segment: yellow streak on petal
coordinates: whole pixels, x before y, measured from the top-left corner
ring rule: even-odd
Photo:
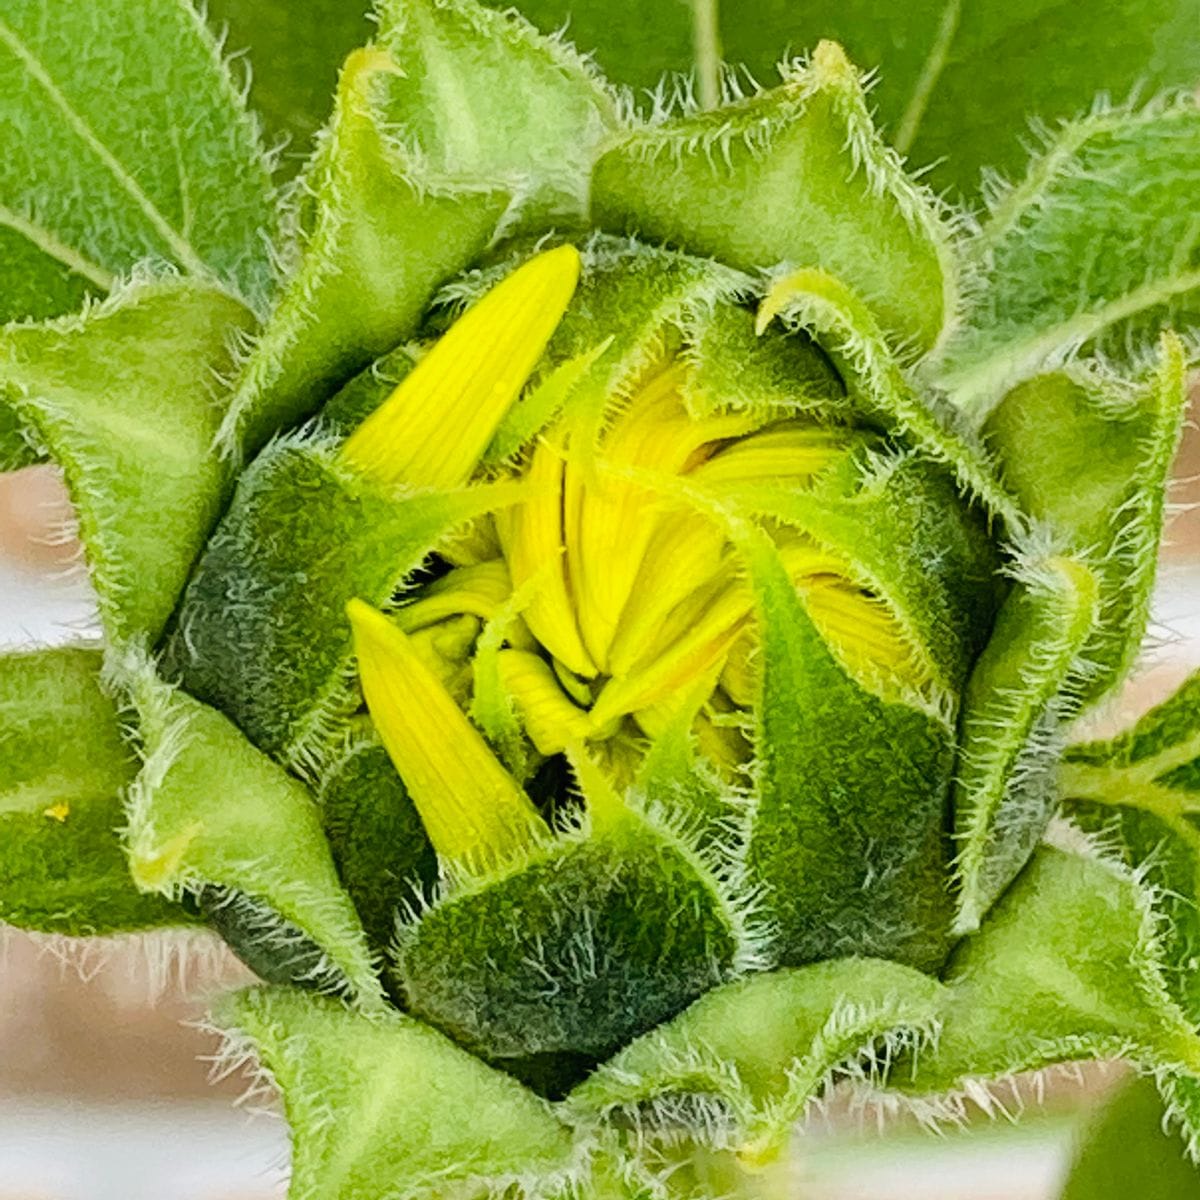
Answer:
[[[697,620],[671,641],[668,648],[647,665],[622,678],[613,677],[603,688],[592,711],[592,719],[597,726],[602,726],[622,715],[652,706],[688,687],[708,671],[716,669],[751,618],[751,597],[747,588],[738,581],[726,586],[711,603],[707,603]]]
[[[847,441],[846,431],[789,423],[764,430],[744,438],[717,452],[692,473],[692,480],[704,486],[713,488],[775,478],[807,482],[845,453]]]
[[[485,294],[434,345],[384,403],[362,423],[341,449],[342,462],[384,484],[443,489],[461,486],[470,478],[500,423],[520,393],[558,325],[574,293],[580,270],[579,252],[569,244],[537,255]]]
[[[579,707],[565,694],[549,664],[536,654],[517,650],[503,650],[497,657],[505,690],[512,696],[528,735],[540,753],[547,755],[561,753],[570,742],[585,740],[592,735],[594,727],[588,713]]]
[[[806,608],[818,630],[850,673],[860,680],[894,679],[917,691],[932,689],[935,681],[908,634],[885,599],[860,586],[851,577],[848,565],[837,557],[798,539],[779,548],[782,562],[804,597]]]
[[[564,462],[561,450],[543,439],[536,446],[525,478],[533,489],[530,499],[497,513],[496,524],[516,589],[522,587],[537,575],[542,579],[523,614],[526,623],[537,639],[574,674],[590,679],[598,672],[583,643],[568,580],[563,515]]]
[[[347,604],[365,698],[381,740],[409,792],[438,856],[469,872],[487,871],[529,850],[547,837],[548,830],[530,802],[437,678],[414,651],[406,634],[365,602],[354,599]]]

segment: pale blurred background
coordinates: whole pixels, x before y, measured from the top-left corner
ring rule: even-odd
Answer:
[[[136,941],[78,949],[0,929],[0,1200],[264,1200],[284,1195],[288,1141],[282,1121],[237,1103],[247,1088],[241,1077],[208,1082],[216,1037],[198,1027],[208,994],[249,977],[214,941],[200,934],[188,946],[149,947]],[[1015,1128],[1002,1121],[970,1134],[936,1138],[902,1126],[883,1142],[853,1120],[832,1120],[800,1138],[793,1195],[802,1200],[1054,1200],[1081,1122],[1119,1073],[1095,1069],[1077,1079],[1052,1080],[1044,1109]],[[70,517],[52,472],[38,468],[0,477],[0,648],[80,637],[92,628],[90,592],[71,562],[72,548],[54,536]],[[1155,613],[1154,645],[1137,680],[1105,720],[1112,725],[1151,705],[1200,664],[1200,435],[1193,420],[1186,435]]]

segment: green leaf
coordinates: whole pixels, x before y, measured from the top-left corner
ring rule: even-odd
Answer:
[[[190,922],[187,912],[161,897],[139,894],[129,874],[118,831],[123,822],[121,794],[137,772],[136,756],[124,737],[117,707],[100,685],[100,650],[67,647],[0,655],[0,920],[23,928],[75,936],[92,936]]]
[[[319,1200],[377,1200],[382,1196],[500,1195],[509,1184],[534,1185],[539,1195],[572,1170],[577,1159],[571,1136],[545,1103],[509,1077],[490,1068],[420,1021],[395,1012],[368,1016],[325,998],[277,988],[242,991],[221,1002],[215,1014],[217,1022],[249,1041],[282,1091],[293,1142],[291,1195]]]
[[[986,283],[975,306],[946,348],[939,379],[956,401],[982,417],[1007,388],[1086,345],[1119,357],[1146,347],[1164,326],[1186,332],[1200,324],[1200,242],[1193,211],[1200,175],[1200,110],[1190,98],[1138,112],[1103,113],[1063,128],[1018,184],[996,196],[974,250]]]
[[[1090,665],[1082,655],[1098,616],[1098,581],[1085,565],[1058,556],[1021,567],[1021,575],[1001,609],[988,644],[976,661],[965,695],[959,737],[961,755],[952,799],[958,848],[959,908],[955,931],[973,933],[985,913],[1023,867],[1041,838],[1057,804],[1055,777],[1064,727],[1078,712]]]
[[[1060,1200],[1124,1200],[1135,1195],[1142,1200],[1192,1200],[1200,1191],[1200,1171],[1187,1160],[1180,1139],[1164,1130],[1163,1102],[1151,1081],[1140,1078],[1126,1083],[1090,1117]]]
[[[592,185],[592,217],[602,228],[674,244],[741,269],[819,267],[845,278],[862,296],[889,335],[909,352],[927,352],[939,339],[958,304],[958,280],[948,232],[930,198],[904,174],[898,159],[875,135],[857,73],[836,45],[825,43],[807,67],[789,75],[781,87],[715,112],[699,112],[653,121],[615,139],[595,163]]]
[[[110,641],[157,640],[180,595],[194,561],[219,513],[227,478],[211,447],[222,416],[216,379],[232,369],[231,340],[251,326],[248,310],[224,292],[196,281],[175,280],[134,286],[82,314],[37,325],[11,325],[0,332],[0,407],[14,415],[31,447],[62,468],[79,523],[79,533],[98,600],[102,626]]]
[[[886,960],[849,958],[756,975],[711,991],[672,1021],[634,1041],[572,1092],[567,1105],[588,1114],[621,1115],[653,1128],[657,1121],[671,1129],[689,1102],[706,1115],[703,1139],[719,1146],[735,1145],[743,1162],[761,1164],[779,1152],[809,1104],[838,1073],[855,1074],[863,1054],[889,1052],[927,1040],[936,1032],[944,988],[935,979]]]
[[[1196,1023],[1200,1024],[1200,911],[1200,735],[1200,675],[1195,675],[1167,700],[1146,714],[1133,728],[1110,741],[1078,744],[1069,749],[1060,770],[1059,787],[1069,814],[1086,828],[1104,835],[1117,846],[1128,863],[1144,872],[1155,888],[1156,903],[1165,916],[1162,933],[1171,991]]]
[[[899,6],[875,0],[816,0],[800,5],[788,0],[668,0],[648,6],[635,0],[521,0],[519,7],[547,33],[561,28],[584,51],[592,52],[612,79],[643,89],[653,88],[664,73],[694,70],[701,102],[711,105],[720,85],[719,58],[746,66],[758,81],[770,85],[781,57],[810,51],[820,39],[836,39],[856,63],[880,76],[871,97],[886,135],[920,167],[932,166],[928,177],[937,189],[952,188],[974,199],[984,167],[1014,174],[1026,163],[1025,141],[1031,117],[1047,123],[1077,116],[1100,92],[1122,100],[1137,88],[1145,95],[1170,87],[1191,87],[1200,76],[1200,7],[1192,0],[1097,0],[1082,19],[1078,10],[1049,0],[1028,0],[1006,5],[940,0],[914,0]],[[1120,53],[1113,53],[1112,30],[1121,29]]]
[[[226,47],[236,53],[245,51],[250,69],[249,103],[263,118],[267,132],[275,138],[287,139],[280,166],[285,177],[293,174],[308,153],[310,141],[328,117],[341,61],[356,47],[366,42],[374,29],[369,19],[370,0],[305,0],[304,4],[283,0],[208,0],[206,7],[209,24],[218,34],[223,33]]]
[[[1162,534],[1167,486],[1188,401],[1187,372],[1183,345],[1173,335],[1162,335],[1161,363],[1142,384],[1129,384],[1085,364],[1036,377],[1009,393],[984,425],[984,437],[1000,465],[1003,480],[1027,512],[1054,531],[1057,542],[1091,566],[1100,584],[1101,609],[1097,626],[1083,653],[1094,666],[1085,699],[1093,701],[1125,679],[1139,652],[1147,626]]]
[[[235,935],[234,947],[266,977],[294,976],[290,981],[353,995],[367,1008],[382,1005],[380,986],[354,906],[340,884],[321,825],[319,809],[307,789],[255,749],[227,718],[156,678],[149,664],[125,663],[121,671],[139,715],[144,764],[128,795],[126,845],[134,881],[146,892],[174,898],[193,895]]]
[[[439,493],[383,489],[336,460],[337,445],[321,435],[296,434],[274,442],[242,475],[228,511],[206,546],[182,600],[176,628],[166,648],[165,667],[191,693],[229,715],[258,747],[306,774],[319,773],[328,756],[341,750],[346,721],[362,703],[353,681],[351,633],[344,606],[356,596],[378,607],[392,607],[397,589],[444,537],[463,522],[517,497],[517,484]]]
[[[332,119],[301,181],[296,265],[289,284],[241,379],[222,440],[250,455],[274,432],[315,410],[341,383],[415,332],[437,288],[481,256],[498,232],[511,230],[522,214],[560,213],[576,219],[586,193],[589,149],[612,122],[611,102],[583,63],[566,49],[540,38],[516,16],[502,19],[466,0],[413,0],[381,8],[379,47],[353,53],[342,72]],[[497,93],[508,98],[499,110],[494,103]]]
[[[96,0],[84,9],[61,0],[12,0],[0,15],[0,119],[5,151],[0,167],[0,321],[25,316],[45,319],[77,308],[86,297],[107,294],[117,280],[143,261],[170,264],[201,278],[214,276],[258,311],[264,310],[273,285],[269,243],[277,231],[276,201],[258,136],[210,34],[187,0]]]
[[[963,1089],[1055,1063],[1096,1058],[1123,1057],[1146,1069],[1200,1077],[1200,1035],[1167,993],[1149,898],[1130,873],[1102,859],[1045,846],[1037,854],[984,920],[979,932],[958,945],[944,975],[950,994],[942,1009],[942,1029],[936,1045],[893,1073],[892,1084],[926,1094]]]

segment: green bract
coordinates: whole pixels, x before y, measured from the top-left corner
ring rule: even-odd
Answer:
[[[20,151],[0,173],[6,324],[0,331],[0,464],[55,464],[69,488],[100,617],[92,642],[0,657],[0,919],[32,930],[80,936],[209,923],[265,981],[217,1005],[232,1040],[246,1039],[281,1088],[294,1136],[294,1196],[365,1200],[424,1195],[637,1195],[718,1188],[678,1171],[678,1144],[706,1148],[722,1190],[749,1189],[811,1104],[837,1085],[938,1115],[1018,1071],[1120,1055],[1153,1076],[1193,1155],[1200,1139],[1200,972],[1196,971],[1200,697],[1196,680],[1113,743],[1071,744],[1073,722],[1127,678],[1145,631],[1200,296],[1194,206],[1200,110],[1184,98],[1069,124],[979,222],[939,205],[873,129],[859,73],[830,41],[785,66],[779,87],[643,113],[564,42],[468,0],[383,0],[374,42],[350,54],[313,156],[290,190],[282,228],[256,133],[194,13],[182,0],[109,0],[93,7],[96,55],[67,60],[68,5],[7,0],[0,4],[0,130]],[[131,166],[122,104],[89,112],[89,70],[131,80],[149,158]]]

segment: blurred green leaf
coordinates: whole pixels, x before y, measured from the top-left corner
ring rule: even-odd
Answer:
[[[367,42],[374,31],[368,17],[370,0],[209,0],[206,13],[215,33],[225,33],[225,49],[235,54],[245,53],[251,75],[250,104],[262,116],[268,141],[288,139],[280,165],[283,176],[295,174],[309,150],[312,136],[328,117],[340,64],[352,49]]]
[[[1186,1160],[1182,1141],[1163,1129],[1163,1105],[1152,1082],[1141,1078],[1123,1087],[1090,1121],[1060,1200],[1124,1200],[1135,1195],[1140,1200],[1193,1200],[1200,1192],[1200,1172]]]
[[[822,38],[838,39],[859,67],[880,70],[880,82],[873,96],[886,131],[917,165],[937,164],[929,177],[935,185],[976,195],[983,166],[1011,174],[1025,163],[1023,142],[1031,116],[1049,122],[1077,115],[1102,91],[1121,101],[1138,85],[1144,94],[1200,81],[1200,2],[1196,0],[1097,0],[1085,9],[1049,0],[965,4],[962,0],[915,0],[902,6],[875,0],[664,0],[648,6],[635,0],[520,0],[519,7],[546,32],[567,26],[567,35],[619,82],[651,89],[665,70],[689,71],[697,45],[705,45],[704,16],[716,9],[719,48],[727,62],[746,65],[761,84],[774,82],[774,66],[783,56],[808,51]]]

